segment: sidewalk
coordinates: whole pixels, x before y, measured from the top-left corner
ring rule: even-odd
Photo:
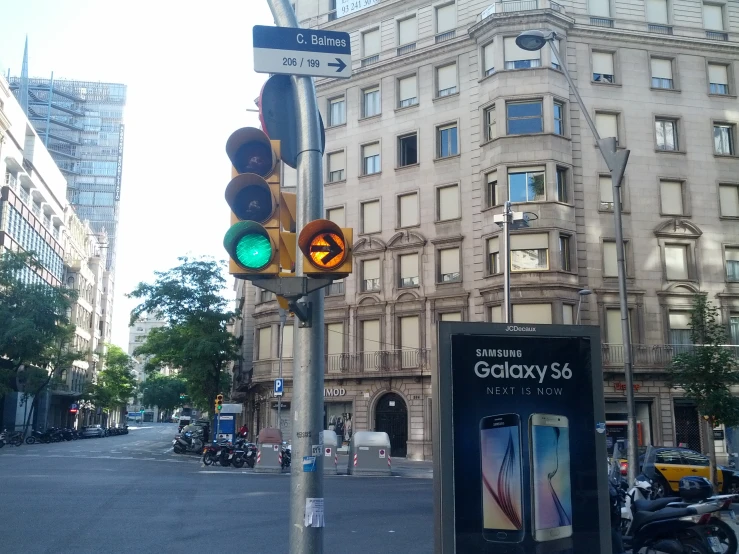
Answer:
[[[433,479],[433,465],[431,461],[419,461],[409,460],[405,458],[392,458],[392,475],[406,478]],[[347,471],[349,456],[340,454],[338,458],[338,471],[340,475],[346,475]]]

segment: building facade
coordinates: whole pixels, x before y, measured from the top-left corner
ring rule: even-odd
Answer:
[[[151,317],[143,317],[133,325],[129,327],[129,333],[128,354],[133,358],[134,364],[133,370],[139,385],[145,382],[147,377],[145,370],[146,360],[144,356],[138,356],[134,355],[135,350],[144,344],[148,335],[153,329],[163,327],[167,325],[167,321]],[[132,399],[127,410],[131,413],[135,413],[144,410],[144,421],[158,421],[158,416],[159,412],[157,407],[144,407],[141,402],[142,397],[138,396],[136,400]],[[174,374],[178,371],[169,367],[165,367],[160,370],[160,374],[169,376]]]
[[[511,233],[512,321],[524,323],[581,323],[601,326],[607,418],[611,435],[622,433],[626,416],[611,184],[608,171],[559,66],[567,65],[601,136],[616,136],[620,147],[632,150],[621,193],[638,424],[643,444],[705,446],[695,407],[666,385],[665,370],[672,356],[689,344],[689,311],[694,294],[705,294],[718,307],[734,350],[739,351],[739,212],[738,105],[739,13],[735,2],[599,0],[584,2],[541,0],[383,1],[345,17],[335,12],[336,2],[297,0],[295,9],[302,25],[350,32],[354,70],[351,80],[316,80],[319,105],[326,128],[324,171],[326,217],[354,229],[354,274],[326,291],[326,410],[340,412],[351,415],[354,429],[388,430],[395,455],[430,456],[431,372],[436,371],[435,334],[438,320],[500,322],[503,296],[499,230],[493,219],[510,199],[515,210],[535,214],[528,228]],[[254,307],[255,345],[252,382],[262,383],[274,377],[274,301],[260,294]],[[525,29],[554,29],[562,62],[547,49],[531,53],[517,48],[514,38]]]

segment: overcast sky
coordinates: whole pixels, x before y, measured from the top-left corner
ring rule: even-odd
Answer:
[[[160,0],[113,2],[94,0],[0,0],[0,70],[15,76],[20,74],[25,36],[29,37],[29,74],[33,77],[68,79],[124,83],[128,86],[128,98],[124,113],[125,135],[113,329],[113,342],[127,349],[129,313],[134,304],[123,296],[140,281],[153,279],[153,272],[174,266],[177,256],[206,254],[225,259],[222,240],[229,223],[228,210],[223,194],[231,174],[224,147],[229,134],[241,126],[258,124],[257,115],[244,110],[253,107],[265,77],[252,71],[251,29],[254,24],[272,25],[272,18],[265,0],[219,0],[207,2]]]

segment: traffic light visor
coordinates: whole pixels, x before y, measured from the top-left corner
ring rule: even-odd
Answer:
[[[224,246],[231,258],[243,267],[249,270],[257,271],[268,265],[274,256],[275,246],[265,228],[253,221],[240,221],[231,226],[224,239]]]
[[[250,127],[246,127],[236,130],[229,138],[226,145],[226,152],[232,164],[239,173],[253,173],[265,177],[269,176],[274,170],[278,159],[267,136],[262,130]]]
[[[276,207],[276,201],[266,181],[256,174],[247,173],[234,177],[229,183],[225,192],[225,198],[234,214],[241,220],[249,220],[264,223],[273,215]]]
[[[348,246],[343,232],[339,226],[330,220],[316,220],[307,224],[301,232],[298,241],[299,248],[308,259],[313,266],[319,269],[334,270],[340,267],[347,258]]]

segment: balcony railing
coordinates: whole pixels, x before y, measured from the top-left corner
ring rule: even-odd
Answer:
[[[706,33],[706,38],[713,40],[724,41],[728,41],[728,34],[724,32],[716,31],[711,31],[707,30]]]
[[[361,67],[364,67],[378,62],[379,60],[379,54],[371,56],[370,56],[361,60]]]
[[[654,33],[662,34],[667,35],[673,35],[673,30],[672,26],[659,24],[654,24],[648,23],[648,31]]]
[[[632,367],[636,369],[645,369],[654,368],[663,369],[669,366],[670,363],[675,355],[684,353],[700,347],[693,345],[649,345],[637,344],[632,346]],[[624,360],[624,349],[623,345],[617,344],[602,344],[602,358],[604,367],[623,366]],[[739,358],[739,345],[725,345],[724,347],[732,352],[735,357]]]
[[[508,0],[501,3],[502,11],[504,13],[533,10],[537,9],[538,5],[537,0]]]
[[[590,20],[591,25],[602,27],[610,28],[614,28],[614,20],[609,18],[595,17],[591,17]]]
[[[401,55],[415,51],[416,47],[416,43],[414,42],[398,47],[397,50],[397,55]]]
[[[435,38],[435,43],[439,43],[447,41],[455,38],[456,34],[456,30],[452,30],[442,33],[438,34]]]
[[[559,3],[552,1],[549,2],[550,6],[550,10],[551,9],[557,12],[562,13],[564,12],[564,8]]]
[[[410,370],[422,371],[428,368],[429,349],[399,349],[393,350],[326,355],[326,373],[365,374]]]

